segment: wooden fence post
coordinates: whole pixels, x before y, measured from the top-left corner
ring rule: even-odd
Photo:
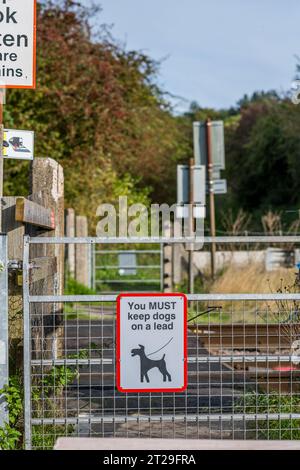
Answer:
[[[163,279],[164,277],[164,292],[169,293],[173,292],[173,249],[171,244],[164,244],[163,250],[164,266]],[[163,228],[163,236],[171,238],[172,234],[172,225],[170,221],[165,221]]]
[[[35,235],[51,237],[64,237],[64,181],[63,168],[55,160],[48,158],[37,158],[32,162],[31,175],[31,200],[46,207],[54,212],[55,229],[50,231],[44,230],[41,231],[35,228],[30,228],[30,234]],[[33,283],[32,293],[35,295],[62,295],[64,291],[64,255],[65,249],[64,245],[46,245],[32,245],[30,251],[30,259],[45,257],[57,260],[53,265],[53,270],[48,272],[45,278],[39,280]],[[40,305],[36,304],[32,306],[35,310],[36,318],[40,318],[44,325],[43,338],[33,338],[35,344],[36,356],[39,356],[39,351],[43,349],[48,351],[49,357],[56,358],[63,350],[63,344],[59,340],[63,322],[63,304],[58,304]],[[43,346],[40,342],[45,340],[47,344]]]
[[[86,244],[77,244],[75,252],[76,252],[76,281],[90,288],[90,275],[89,277],[90,269],[90,258],[89,254],[90,246]],[[76,216],[76,237],[88,237],[88,222],[86,216]]]
[[[22,310],[22,276],[21,263],[23,259],[23,239],[25,234],[32,236],[64,236],[64,188],[63,169],[58,163],[51,159],[37,159],[32,163],[31,180],[31,187],[32,195],[29,200],[23,197],[3,197],[1,200],[3,212],[3,232],[7,234],[8,242],[8,259],[15,262],[9,273],[8,291],[9,295],[9,336],[11,357],[15,360],[12,369],[22,367],[22,343],[23,333]],[[35,269],[30,269],[30,280],[31,294],[42,295],[48,295],[63,294],[64,270],[64,245],[31,245],[30,258],[35,265]],[[56,355],[59,348],[57,338],[59,338],[62,321],[62,304],[49,305],[35,304],[32,307],[36,316],[36,321],[44,325],[43,329],[37,328],[41,333],[39,338],[32,331],[34,347],[33,354],[37,356],[43,347],[41,341],[49,341],[49,356]]]
[[[43,231],[43,236],[64,237],[64,181],[63,168],[54,160],[50,158],[37,158],[32,162],[31,177],[31,195],[30,199],[35,202],[54,211],[55,229],[50,231]],[[53,256],[57,257],[57,264],[58,268],[57,277],[57,290],[59,295],[63,293],[64,287],[64,245],[48,245],[43,247],[36,246],[32,246],[32,251],[36,250],[40,251],[40,256]],[[34,228],[32,233],[37,234]]]
[[[8,281],[8,300],[9,322],[9,348],[13,361],[11,361],[11,373],[15,374],[17,369],[22,363],[22,349],[21,347],[23,335],[23,322],[22,313],[23,309],[22,284],[22,271],[21,270],[9,270]],[[8,249],[8,258],[10,261],[14,260],[19,262],[23,260],[23,240],[25,233],[25,226],[22,222],[17,222],[15,218],[15,213],[16,197],[4,197],[2,200],[2,223],[3,233],[7,233]]]
[[[179,285],[182,281],[182,244],[177,243],[173,245],[173,256],[172,263],[173,277],[173,281],[174,285]],[[179,239],[182,235],[182,222],[179,218],[178,220],[175,216],[174,221],[174,237]]]
[[[68,208],[67,210],[66,208],[65,221],[65,233],[66,237],[74,238],[75,236],[75,213],[74,209],[70,208]],[[75,245],[73,244],[68,244],[66,248],[66,263],[69,277],[75,278]]]

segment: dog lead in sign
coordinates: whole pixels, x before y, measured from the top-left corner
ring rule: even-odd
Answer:
[[[171,376],[167,370],[165,358],[165,353],[160,360],[153,360],[146,356],[145,351],[145,347],[139,344],[139,348],[133,349],[131,351],[131,357],[138,356],[140,357],[140,382],[144,382],[144,377],[149,384],[150,380],[148,375],[148,371],[156,367],[162,373],[164,383],[168,379],[171,383]]]

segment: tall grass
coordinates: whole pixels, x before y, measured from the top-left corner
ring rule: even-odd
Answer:
[[[289,285],[293,283],[295,279],[295,269],[290,268],[288,269],[283,268],[272,272],[266,272],[263,265],[256,263],[252,263],[242,267],[230,266],[223,272],[211,286],[210,292],[215,293],[270,293],[280,288],[282,281],[284,285]]]
[[[274,392],[269,394],[252,392],[241,397],[235,406],[235,413],[258,414],[293,414],[291,413],[299,414],[300,408],[300,399],[299,395],[287,395],[279,394]],[[249,432],[254,431],[257,439],[286,440],[300,440],[300,419],[267,419],[247,423],[247,431]]]

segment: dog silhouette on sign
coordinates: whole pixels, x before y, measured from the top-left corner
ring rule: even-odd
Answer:
[[[161,373],[163,377],[164,383],[168,379],[169,382],[171,382],[171,376],[167,370],[166,366],[165,355],[159,360],[153,360],[146,356],[145,351],[145,346],[138,344],[139,348],[133,349],[131,351],[131,357],[138,356],[140,357],[140,380],[143,384],[145,378],[147,383],[151,382],[149,381],[148,371],[153,368],[157,367]]]

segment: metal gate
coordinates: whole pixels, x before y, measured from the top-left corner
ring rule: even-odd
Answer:
[[[163,290],[164,284],[163,271],[164,273],[163,258],[163,245],[161,244],[150,249],[139,246],[133,249],[106,249],[96,244],[92,244],[92,252],[91,287],[98,293],[108,293],[112,294],[117,293],[123,290],[127,291],[142,292],[159,292]]]
[[[26,238],[24,245],[24,363],[26,448],[51,449],[59,436],[128,437],[210,439],[300,439],[300,433],[300,341],[300,294],[201,294],[188,296],[188,389],[181,393],[119,393],[115,381],[115,327],[116,295],[66,296],[32,296],[29,280],[30,261],[29,248],[31,244],[66,243],[104,243],[103,239],[91,239]]]

